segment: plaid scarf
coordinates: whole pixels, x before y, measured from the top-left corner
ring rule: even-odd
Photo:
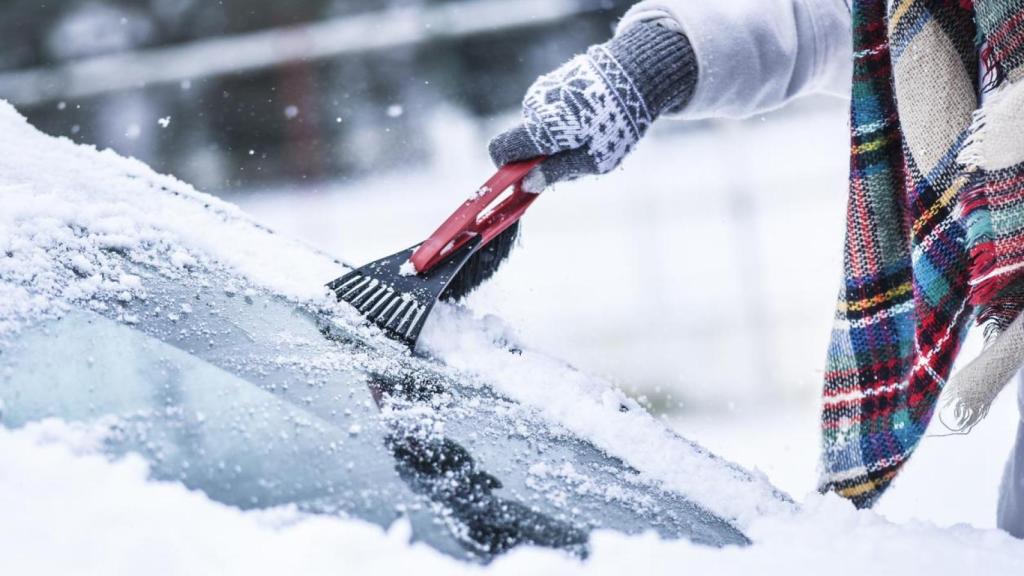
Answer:
[[[851,111],[851,167],[843,282],[826,366],[823,407],[823,490],[833,490],[862,507],[874,505],[915,449],[928,426],[968,328],[977,317],[998,327],[1009,325],[1020,309],[1024,269],[1024,82],[1014,83],[1024,72],[1024,0],[894,0],[887,15],[886,0],[853,0],[854,72]],[[999,92],[978,109],[982,88]],[[978,81],[979,62],[983,62],[984,78]]]

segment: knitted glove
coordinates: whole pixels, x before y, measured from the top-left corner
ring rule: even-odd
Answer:
[[[528,192],[539,192],[554,182],[572,180],[589,174],[604,174],[616,168],[633,149],[655,119],[663,113],[682,109],[692,96],[697,80],[697,65],[688,38],[655,22],[640,22],[605,44],[594,46],[553,72],[539,78],[528,91],[524,100],[522,124],[494,138],[488,146],[492,160],[499,166],[544,155],[550,157],[527,178],[524,187]]]

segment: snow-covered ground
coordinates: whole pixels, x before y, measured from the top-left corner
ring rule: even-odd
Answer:
[[[10,573],[225,574],[374,572],[385,573],[621,573],[627,570],[660,573],[948,573],[1017,574],[1024,568],[1024,544],[998,531],[965,525],[947,528],[903,518],[896,524],[871,511],[859,512],[835,496],[805,496],[813,468],[814,418],[813,385],[787,380],[781,367],[763,380],[750,357],[759,349],[748,332],[764,331],[778,310],[759,312],[764,324],[750,323],[749,310],[722,315],[722,333],[708,328],[737,301],[743,267],[730,262],[748,253],[730,234],[729,212],[716,203],[716,182],[741,171],[710,163],[715,153],[752,154],[762,147],[814,132],[805,120],[782,120],[758,139],[758,127],[730,125],[726,144],[714,144],[718,133],[664,134],[649,148],[648,167],[640,161],[605,182],[629,182],[630,175],[671,169],[680,190],[688,188],[684,163],[666,160],[681,146],[707,155],[692,169],[705,196],[690,201],[677,196],[663,207],[652,194],[635,196],[635,202],[656,202],[642,215],[684,215],[696,230],[688,241],[658,235],[677,226],[670,220],[646,230],[664,242],[636,241],[624,249],[613,226],[634,202],[608,186],[603,197],[587,198],[582,184],[542,199],[555,214],[531,219],[531,238],[506,273],[471,302],[478,312],[500,313],[507,320],[476,322],[449,308],[428,328],[425,345],[459,370],[482,373],[501,390],[580,431],[642,471],[737,514],[757,506],[758,496],[718,490],[716,472],[660,453],[656,421],[601,413],[602,382],[540,355],[488,357],[485,331],[495,326],[520,326],[530,348],[548,349],[641,390],[657,382],[687,403],[675,426],[694,431],[721,454],[764,469],[801,501],[800,510],[768,505],[762,515],[741,518],[752,547],[717,550],[654,537],[596,533],[590,557],[584,563],[557,552],[521,548],[485,567],[462,564],[421,545],[407,545],[408,528],[401,522],[386,532],[358,521],[302,516],[291,510],[244,512],[215,503],[177,484],[151,482],[140,458],[111,462],[96,454],[97,430],[50,421],[0,435],[0,559]],[[0,102],[0,269],[0,333],[8,333],[14,324],[93,293],[133,294],[138,284],[103,255],[115,248],[139,250],[169,270],[213,257],[265,288],[298,299],[324,298],[318,282],[338,272],[329,259],[283,237],[264,234],[237,209],[200,194],[173,179],[154,176],[140,164],[40,136]],[[382,191],[379,198],[354,194],[355,186],[296,196],[265,195],[250,204],[262,220],[355,262],[402,246],[425,234],[478,180],[486,160],[451,156],[429,171],[358,184]],[[990,497],[970,465],[994,447],[984,439],[1010,436],[999,427],[1012,419],[1003,403],[978,432],[955,443],[975,453],[973,462],[949,452],[901,484],[908,494],[936,494],[935,502]],[[832,253],[815,230],[829,228],[813,217],[794,218],[752,241],[761,248],[788,246],[802,254],[795,266],[814,284],[816,257]],[[783,309],[802,310],[826,332],[831,297],[821,297],[821,311],[809,295],[787,291],[792,273],[768,269],[753,280]],[[772,348],[768,363],[814,374],[823,341],[789,342],[782,327],[762,333]],[[557,250],[559,233],[570,247],[607,249],[619,268],[613,273],[597,259],[576,258],[579,271],[567,271]],[[680,274],[661,281],[632,278],[643,269],[639,255],[657,243],[659,251],[643,262]],[[626,355],[634,365],[598,364],[616,345],[631,346],[631,334],[648,343]],[[659,291],[665,307],[638,314],[629,310],[643,295]],[[657,348],[690,320],[707,322],[698,332]],[[721,389],[691,393],[694,380],[707,373]],[[577,226],[600,217],[610,226],[599,236]],[[615,197],[619,205],[587,215],[587,204]],[[629,368],[645,366],[644,357],[657,366],[631,382]],[[413,231],[390,225],[392,214],[419,227]],[[695,358],[685,346],[716,341]],[[445,199],[435,202],[429,191],[441,181]],[[179,194],[141,192],[150,183]],[[321,242],[348,233],[345,247]],[[675,370],[691,370],[687,379],[664,378]],[[691,295],[672,299],[672,292],[694,285]],[[589,327],[612,337],[583,338]],[[607,280],[603,293],[593,289],[594,277]],[[634,181],[634,192],[648,188],[647,178]],[[782,233],[807,225],[807,235]],[[515,376],[535,376],[539,381],[523,383]],[[555,239],[541,245],[544,229]],[[835,118],[825,111],[810,121]],[[581,334],[568,330],[577,321]]]

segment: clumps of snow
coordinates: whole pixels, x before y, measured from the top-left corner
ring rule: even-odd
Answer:
[[[304,301],[325,298],[324,282],[344,272],[344,266],[298,242],[279,237],[251,221],[237,207],[200,192],[172,177],[157,174],[140,162],[38,132],[9,104],[0,101],[0,230],[0,339],[31,319],[59,314],[73,301],[101,308],[103,299],[143,297],[141,286],[121,269],[125,258],[155,267],[159,272],[172,275],[189,268],[215,263],[239,274],[252,284],[290,298]]]
[[[409,260],[408,260],[400,266],[399,271],[400,275],[408,277],[417,275],[417,271],[414,264]]]
[[[731,576],[802,574],[856,575],[871,574],[1019,574],[1024,567],[1024,543],[1000,532],[961,527],[943,530],[928,524],[893,525],[870,511],[857,511],[836,496],[812,497],[801,512],[763,518],[750,525],[754,545],[717,550],[681,540],[665,541],[653,534],[629,536],[599,530],[591,536],[591,553],[584,562],[558,551],[526,547],[513,550],[486,567],[457,561],[420,543],[409,543],[411,530],[407,521],[398,521],[387,531],[361,521],[303,515],[290,508],[246,512],[211,501],[201,493],[187,491],[181,484],[149,481],[145,461],[133,455],[113,463],[85,449],[99,432],[72,428],[51,421],[14,432],[0,430],[0,539],[4,544],[4,569],[13,574],[121,573],[172,574],[335,574],[339,573],[428,574],[557,575],[571,573],[614,575],[639,571],[649,575],[708,574]]]
[[[545,417],[592,441],[595,445],[639,470],[645,478],[658,482],[744,528],[763,515],[791,512],[794,507],[762,475],[749,472],[718,458],[676,434],[609,382],[583,373],[556,359],[522,345],[501,320],[491,315],[477,320],[465,309],[439,303],[424,327],[419,343],[420,348],[461,372],[475,375],[508,397],[539,410]],[[519,353],[510,353],[505,347],[515,348]]]
[[[170,264],[179,268],[187,268],[196,266],[197,262],[193,256],[185,252],[179,250],[170,254]]]

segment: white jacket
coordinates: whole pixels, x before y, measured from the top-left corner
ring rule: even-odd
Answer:
[[[847,0],[646,0],[634,6],[625,16],[619,26],[620,31],[639,21],[657,20],[681,31],[689,38],[698,62],[698,82],[692,99],[679,116],[689,119],[716,117],[744,117],[774,109],[801,95],[820,92],[849,98],[851,86],[852,60],[851,16]]]

